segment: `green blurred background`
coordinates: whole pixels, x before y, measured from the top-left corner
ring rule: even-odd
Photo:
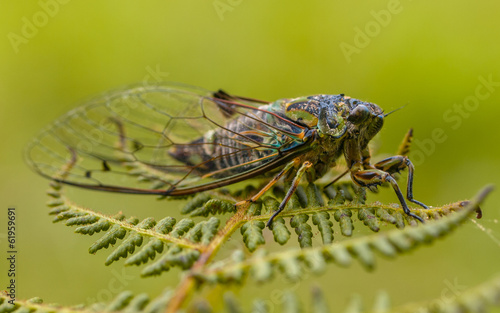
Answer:
[[[341,93],[377,103],[388,111],[409,104],[388,118],[380,136],[381,152],[393,154],[408,128],[414,127],[416,139],[413,156],[417,169],[415,188],[416,198],[430,205],[439,205],[471,197],[484,185],[499,182],[499,163],[500,65],[499,58],[500,2],[483,1],[308,1],[223,0],[209,1],[54,1],[0,1],[0,89],[1,173],[0,186],[1,212],[14,205],[18,213],[18,297],[25,298],[40,296],[47,302],[71,304],[105,300],[123,288],[156,296],[166,285],[174,286],[179,277],[179,271],[168,272],[158,278],[140,279],[136,268],[122,268],[122,262],[105,267],[103,263],[110,250],[89,256],[86,249],[96,239],[72,234],[72,229],[52,223],[45,206],[47,181],[36,175],[23,163],[22,149],[41,128],[88,97],[130,83],[156,79],[177,81],[212,89],[222,88],[236,94],[269,100],[319,93]],[[351,293],[359,293],[369,302],[379,289],[388,290],[396,304],[440,297],[445,300],[456,292],[486,280],[498,271],[500,252],[499,191],[495,191],[483,205],[484,217],[478,222],[489,231],[482,231],[471,222],[448,238],[393,261],[380,258],[376,272],[368,273],[357,264],[347,270],[332,265],[324,276],[308,278],[299,285],[291,286],[280,278],[262,288],[252,283],[236,292],[242,295],[269,297],[270,291],[288,287],[305,294],[313,283],[321,284],[328,295],[331,307],[343,307]],[[171,215],[178,216],[177,209],[169,209],[183,204],[158,201],[153,197],[106,194],[70,189],[69,194],[90,207],[112,213],[119,210],[142,217]],[[1,290],[6,288],[5,247],[5,213],[2,213],[0,230],[2,246]],[[397,201],[391,190],[384,190],[373,199],[389,202]],[[228,249],[242,246],[237,238],[228,243]]]

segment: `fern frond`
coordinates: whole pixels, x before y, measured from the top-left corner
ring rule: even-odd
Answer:
[[[375,232],[379,231],[383,225],[391,224],[399,228],[404,228],[406,224],[416,226],[416,220],[404,213],[400,206],[395,204],[387,205],[378,202],[366,204],[366,196],[365,189],[357,187],[350,182],[342,182],[324,189],[319,185],[311,183],[304,187],[300,186],[279,217],[274,221],[272,229],[274,240],[282,245],[289,241],[291,232],[296,231],[299,245],[304,248],[312,246],[313,229],[310,224],[315,225],[322,237],[323,245],[333,242],[335,225],[339,224],[341,235],[351,237],[354,229],[353,219],[357,218],[369,229]],[[247,210],[246,215],[241,222],[243,238],[248,249],[252,252],[265,242],[264,230],[262,222],[266,222],[278,208],[281,200],[277,199],[284,194],[284,189],[278,186],[273,189],[274,196],[267,196],[258,201],[251,204]],[[234,213],[236,209],[234,195],[223,193],[210,192],[197,195],[184,207],[183,212],[192,216],[228,213]],[[438,219],[463,208],[464,203],[454,203],[449,205],[428,209],[412,208],[413,212],[426,220]],[[285,217],[291,217],[289,227],[285,222]]]
[[[441,297],[426,302],[406,304],[398,307],[392,307],[389,295],[383,291],[378,292],[371,307],[367,307],[361,297],[354,294],[343,312],[356,313],[365,313],[369,312],[378,313],[402,312],[415,313],[427,312],[440,313],[454,312],[467,313],[483,313],[491,306],[500,306],[500,275],[472,288],[463,291],[454,298],[448,298],[443,302]],[[130,291],[125,291],[116,296],[109,304],[97,303],[87,307],[82,305],[67,307],[55,304],[44,304],[40,298],[34,298],[27,300],[12,300],[5,291],[0,291],[0,313],[103,313],[107,312],[128,313],[158,313],[165,312],[169,305],[173,295],[173,291],[167,290],[151,301],[146,294],[133,295]],[[272,302],[273,306],[269,308],[267,299],[253,299],[252,310],[244,310],[234,295],[230,292],[224,292],[224,305],[227,312],[277,312],[292,313],[297,312],[328,313],[332,304],[328,302],[322,291],[319,287],[312,287],[310,305],[303,305],[296,294],[290,291],[284,291],[279,303]],[[207,301],[192,303],[187,312],[207,313],[213,311]],[[334,311],[339,311],[337,306]]]
[[[147,218],[141,221],[135,217],[126,218],[122,213],[111,216],[98,213],[70,202],[62,195],[60,185],[53,183],[48,193],[52,200],[48,203],[52,207],[50,214],[55,216],[54,222],[64,222],[68,226],[77,226],[74,232],[82,234],[92,235],[101,232],[105,234],[90,246],[89,252],[93,254],[123,240],[111,253],[106,259],[105,264],[109,265],[121,259],[125,259],[125,265],[141,265],[155,259],[158,254],[163,254],[161,258],[151,265],[143,270],[143,276],[157,275],[176,265],[186,270],[198,259],[201,249],[209,244],[217,232],[220,225],[220,220],[214,217],[197,223],[188,218],[177,221],[171,217],[167,217],[157,222],[152,218]]]
[[[285,224],[285,220],[281,217],[274,218],[272,230],[274,238],[275,241],[282,245],[286,244],[290,238],[291,233],[288,229]]]
[[[236,207],[233,201],[224,200],[220,199],[208,199],[203,205],[189,212],[189,216],[203,216],[205,217],[210,215],[214,215],[228,213],[233,213],[236,211]],[[184,209],[182,213],[186,212]]]
[[[339,190],[333,200],[336,204],[330,203],[326,206],[301,207],[287,210],[281,213],[279,217],[274,220],[272,229],[274,240],[282,245],[289,241],[292,228],[298,236],[298,241],[301,248],[312,247],[313,230],[311,223],[316,226],[322,236],[323,244],[333,243],[335,225],[339,225],[340,231],[343,236],[351,237],[354,229],[353,215],[357,217],[367,228],[374,232],[378,232],[383,225],[391,224],[398,228],[403,229],[406,223],[410,225],[417,226],[415,219],[406,215],[398,205],[387,205],[377,202],[369,204],[362,204],[363,196],[354,196],[353,201],[347,202],[342,196],[342,204],[338,204],[344,191]],[[257,227],[268,220],[279,205],[279,201],[273,197],[267,195],[262,202],[253,203],[244,221],[242,231],[247,248],[252,252],[260,245],[265,244],[264,228]],[[436,220],[463,209],[467,202],[462,201],[439,207],[434,207],[428,210],[416,208],[412,208],[413,212],[427,220]],[[291,217],[289,227],[285,222],[285,217]],[[318,199],[312,201],[306,200],[310,203],[315,203]],[[317,193],[309,193],[309,195],[317,195]]]
[[[177,247],[170,247],[168,251],[161,256],[158,260],[151,264],[145,267],[141,273],[141,276],[145,277],[152,276],[160,275],[162,272],[171,270],[170,268],[177,266],[183,269],[189,269],[192,265],[198,258],[200,256],[200,252],[196,250],[188,249],[184,249]]]
[[[178,247],[172,244],[166,246],[167,252],[162,255],[159,259],[144,269],[141,274],[144,277],[158,275],[165,271],[167,271],[172,267],[177,266],[188,270],[201,254],[198,250]],[[212,217],[207,221],[203,221],[195,224],[189,219],[183,219],[173,228],[172,233],[175,236],[181,236],[185,233],[184,237],[196,243],[201,243],[204,247],[210,242],[217,232],[220,222],[217,218]],[[135,259],[128,264],[137,264]],[[141,261],[148,260],[143,258]]]
[[[267,254],[262,252],[241,262],[225,262],[224,266],[211,267],[195,272],[194,275],[200,280],[223,283],[227,282],[229,276],[233,282],[236,278],[228,274],[237,271],[248,273],[259,281],[269,280],[273,272],[279,269],[291,280],[299,279],[304,267],[316,273],[321,272],[324,267],[323,263],[335,262],[345,266],[352,264],[352,258],[357,258],[359,262],[368,269],[372,269],[375,264],[375,250],[386,257],[393,257],[415,248],[423,243],[427,244],[448,234],[461,223],[473,212],[477,209],[479,204],[492,189],[486,187],[475,199],[469,202],[463,208],[458,202],[452,211],[459,211],[434,221],[430,221],[418,227],[391,230],[383,233],[375,234],[361,238],[350,239],[340,242],[313,248],[297,249]],[[262,268],[267,269],[261,273],[257,271]],[[248,275],[238,275],[243,278]],[[272,270],[268,270],[269,266]]]
[[[377,292],[372,306],[367,306],[361,297],[357,295],[352,295],[350,300],[343,312],[350,313],[385,313],[396,312],[419,313],[423,312],[444,313],[452,312],[469,313],[482,313],[487,311],[487,308],[494,306],[500,306],[500,276],[498,276],[480,285],[464,291],[455,298],[444,301],[440,298],[424,303],[409,304],[398,307],[392,307],[389,295],[383,291]],[[326,313],[331,312],[330,307],[333,303],[328,303],[327,299],[319,287],[313,287],[311,291],[311,296],[310,305],[305,306],[299,300],[300,296],[290,291],[285,291],[279,302],[272,302],[261,299],[254,299],[251,310],[244,310],[234,295],[230,292],[224,293],[224,303],[228,312],[277,312],[292,313],[297,312]],[[268,303],[273,303],[272,307],[267,306]],[[339,311],[339,307],[335,307],[335,311]]]
[[[27,300],[13,300],[3,291],[0,292],[0,313],[82,313],[111,312],[134,313],[163,313],[172,296],[172,290],[166,290],[159,296],[152,300],[145,294],[140,294],[135,296],[129,291],[125,291],[116,296],[109,304],[101,303],[95,303],[88,307],[81,305],[69,307],[65,307],[57,304],[44,304],[41,298],[34,298]]]
[[[339,209],[334,212],[334,218],[339,224],[342,235],[349,237],[352,236],[352,233],[354,229],[352,217],[352,213],[350,210],[346,209]]]
[[[500,276],[497,276],[487,282],[465,291],[450,303],[444,303],[438,299],[432,301],[425,306],[430,310],[435,310],[438,312],[448,312],[452,311],[469,312],[484,312],[488,306],[496,305],[500,305]]]
[[[181,210],[181,214],[192,216],[205,216],[227,213],[233,213],[236,211],[235,202],[237,201],[235,197],[230,196],[223,192],[219,191],[211,191],[207,192],[204,192],[197,194],[191,199],[187,203]]]
[[[151,237],[147,243],[135,254],[130,257],[126,260],[125,265],[139,265],[147,262],[154,259],[157,253],[161,254],[164,249],[164,244],[161,240],[157,238]],[[155,227],[155,231],[162,234],[166,234],[171,232],[176,222],[174,218],[170,217],[166,217],[158,222]]]
[[[76,229],[77,233],[92,235],[97,232],[111,230],[121,229],[127,233],[132,231],[143,236],[151,237],[155,237],[166,243],[173,243],[180,246],[195,249],[200,247],[187,240],[177,237],[172,234],[164,234],[156,232],[147,227],[137,226],[139,222],[136,218],[132,218],[125,220],[122,214],[118,214],[114,216],[110,216],[96,212],[84,207],[74,204],[61,195],[59,190],[52,188],[50,193],[59,192],[59,197],[56,202],[50,201],[47,206],[53,207],[48,214],[55,215],[54,222],[59,222],[66,221],[66,226],[81,226]],[[116,241],[116,238],[123,239],[119,236],[112,236]],[[110,243],[114,244],[113,239],[110,238]],[[148,223],[154,223],[152,220]],[[107,245],[102,246],[107,248]],[[116,228],[111,226],[117,226]]]
[[[250,312],[257,312],[261,313],[272,312],[297,313],[303,312],[318,313],[327,313],[331,312],[322,291],[317,287],[313,287],[311,294],[311,305],[305,306],[301,303],[298,296],[294,293],[290,291],[284,291],[279,304],[261,299],[256,299],[253,301],[251,310],[246,310],[242,309],[235,296],[230,292],[226,292],[224,295],[224,302],[227,312],[235,313]],[[350,312],[348,309],[344,312]],[[306,306],[307,310],[303,310]],[[269,306],[270,303],[273,306]]]
[[[290,226],[294,228],[295,232],[298,236],[299,243],[301,248],[312,247],[312,239],[313,235],[311,226],[307,223],[309,216],[305,214],[299,214],[293,216],[290,221]]]
[[[126,228],[122,228],[120,224],[116,224],[108,231],[89,248],[89,253],[93,254],[102,249],[107,248],[111,245],[115,244],[117,240],[121,240],[126,236],[127,232]],[[136,225],[138,222],[138,218],[132,217],[125,221],[132,225]],[[122,221],[124,217],[120,215],[119,217]]]
[[[265,227],[265,223],[262,221],[248,221],[242,225],[241,229],[241,233],[243,237],[243,240],[248,249],[252,252],[256,250],[258,246],[264,244],[265,240],[263,234],[263,230]]]
[[[333,231],[333,223],[330,219],[330,214],[327,212],[317,212],[312,215],[312,220],[313,224],[317,226],[321,234],[323,242],[323,244],[328,244],[332,243],[334,238]]]
[[[113,262],[118,260],[121,258],[126,258],[129,253],[133,255],[135,248],[141,246],[143,241],[143,236],[134,231],[130,231],[128,238],[123,241],[107,258],[105,264],[109,265]],[[153,218],[148,218],[135,225],[139,228],[144,229],[150,229],[154,227],[156,223]]]

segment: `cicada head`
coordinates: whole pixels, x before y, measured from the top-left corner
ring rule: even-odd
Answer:
[[[384,120],[384,114],[381,108],[376,104],[346,97],[344,102],[348,110],[346,116],[347,130],[351,137],[358,137],[362,147],[365,146],[382,128]]]

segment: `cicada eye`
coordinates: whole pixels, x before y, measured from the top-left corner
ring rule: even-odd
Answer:
[[[363,122],[370,116],[370,112],[368,108],[364,105],[359,105],[349,114],[348,119],[348,121],[354,124],[359,124]]]

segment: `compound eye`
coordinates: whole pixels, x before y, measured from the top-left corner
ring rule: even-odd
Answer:
[[[358,105],[349,115],[348,117],[348,121],[354,124],[360,124],[366,120],[370,115],[370,111],[369,110],[366,106],[362,105]]]

